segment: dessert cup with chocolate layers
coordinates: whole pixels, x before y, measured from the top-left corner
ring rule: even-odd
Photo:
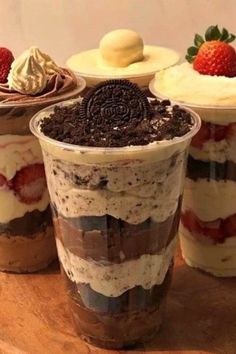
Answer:
[[[39,138],[43,153],[54,218],[57,248],[63,274],[66,280],[74,321],[79,334],[87,341],[96,345],[108,348],[120,348],[129,347],[148,340],[155,335],[160,326],[167,293],[170,284],[177,231],[179,222],[186,157],[186,151],[191,138],[199,128],[200,122],[197,115],[179,107],[171,107],[169,101],[160,102],[154,99],[151,104],[142,91],[135,85],[125,80],[112,80],[98,85],[81,100],[50,107],[36,115],[31,121],[31,131]]]
[[[183,256],[187,264],[219,277],[236,276],[236,205],[235,201],[236,195],[236,77],[202,75],[195,71],[189,63],[185,63],[171,68],[157,74],[155,79],[150,83],[150,89],[155,96],[163,99],[168,96],[177,104],[181,104],[192,109],[199,114],[202,120],[202,127],[192,140],[189,152],[187,171],[180,228],[180,239]]]
[[[60,73],[55,73],[47,76],[46,87],[39,93],[34,95],[17,91],[10,87],[9,83],[0,84],[0,270],[15,272],[33,272],[45,267],[56,258],[56,251],[52,221],[42,155],[39,143],[29,130],[29,121],[35,113],[53,103],[67,99],[77,97],[79,93],[85,86],[84,80],[77,79],[69,70],[60,68]],[[29,82],[33,82],[34,78],[23,77],[26,87]],[[22,80],[15,75],[14,80]]]

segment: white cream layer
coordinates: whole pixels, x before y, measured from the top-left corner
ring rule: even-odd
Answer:
[[[0,136],[0,174],[4,175],[8,180],[12,179],[18,170],[19,171],[22,167],[28,166],[30,164],[39,163],[43,162],[42,154],[40,146],[36,138],[30,135],[28,136],[10,135],[6,135]]]
[[[168,97],[173,100],[192,104],[226,106],[236,106],[236,77],[232,78],[221,76],[217,76],[203,75],[194,70],[192,65],[186,62],[179,65],[174,66],[157,73],[155,76],[154,90],[161,95]]]
[[[28,204],[21,202],[18,197],[14,194],[14,191],[7,189],[0,189],[0,223],[7,223],[16,218],[23,217],[27,212],[31,212],[35,210],[43,211],[48,207],[49,203],[49,197],[48,192],[46,189],[40,201],[36,202],[37,203]]]
[[[0,173],[8,179],[6,180],[11,180],[20,169],[31,164],[39,163],[43,163],[41,148],[37,140],[34,136],[2,135],[4,136],[0,136]],[[23,217],[28,212],[35,210],[44,211],[47,207],[49,203],[49,196],[47,191],[45,191],[40,201],[32,204],[26,204],[20,201],[13,191],[6,187],[2,187],[0,190],[0,223],[7,223],[16,218]]]
[[[203,270],[216,276],[224,277],[229,276],[236,276],[236,236],[226,239],[224,243],[212,244],[208,244],[202,243],[197,240],[181,225],[180,230],[180,240],[183,257],[188,265]]]
[[[73,165],[64,161],[60,161],[47,154],[46,165],[46,171],[50,188],[50,194],[52,202],[56,205],[58,212],[65,217],[92,216],[102,216],[108,214],[116,218],[135,224],[141,223],[150,217],[159,223],[165,220],[176,211],[180,195],[182,195],[185,152],[177,156],[175,162],[171,159],[156,162],[142,163],[135,161],[120,161],[115,164],[79,165]],[[107,182],[105,186],[99,186],[103,181]],[[80,185],[76,184],[78,180]]]
[[[214,180],[208,181],[205,179],[200,179],[196,181],[186,178],[185,185],[183,203],[182,207],[183,211],[188,210],[193,211],[196,216],[201,220],[207,222],[213,221],[219,218],[224,219],[236,213],[236,182],[230,181],[216,181]]]
[[[190,149],[190,155],[194,158],[198,160],[207,161],[215,161],[221,163],[223,163],[227,161],[231,161],[235,163],[236,163],[236,138],[231,139],[227,140],[226,139],[216,142],[217,141],[210,140],[205,143],[201,149],[196,148],[191,146]]]
[[[144,254],[139,259],[127,261],[119,264],[104,265],[98,262],[85,260],[75,255],[68,250],[64,248],[60,240],[56,239],[57,247],[59,258],[64,270],[72,282],[88,284],[95,291],[105,296],[111,297],[115,297],[119,296],[128,290],[133,288],[136,286],[141,286],[145,289],[149,289],[155,285],[162,284],[171,262],[174,255],[176,239],[172,240],[168,247],[162,250],[161,254],[155,255],[150,255]]]

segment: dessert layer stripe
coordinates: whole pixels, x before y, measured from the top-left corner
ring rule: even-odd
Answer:
[[[89,284],[93,290],[105,296],[114,297],[120,296],[124,292],[137,286],[141,286],[145,289],[149,289],[163,282],[173,257],[176,243],[176,237],[161,254],[155,255],[142,255],[139,259],[127,261],[120,264],[103,265],[98,262],[85,260],[73,254],[67,249],[65,249],[60,240],[56,238],[57,247],[59,258],[64,270],[69,278],[76,283],[80,283]]]
[[[183,206],[182,207],[183,211],[188,210],[193,211],[196,216],[201,220],[206,222],[209,221],[213,221],[219,219],[225,219],[230,216],[236,213],[236,182],[229,180],[209,180],[201,178],[195,181],[188,178],[186,178],[183,202]]]
[[[187,177],[193,180],[203,179],[214,180],[228,180],[236,182],[236,163],[235,163],[231,161],[227,161],[223,163],[219,163],[215,161],[212,161],[208,162],[195,159],[191,156],[189,156],[188,160]]]
[[[171,216],[165,221],[161,223],[156,223],[149,219],[142,223],[135,225],[129,224],[121,220],[118,220],[109,216],[99,217],[89,217],[70,219],[65,219],[61,217],[54,218],[54,224],[57,236],[64,246],[66,245],[70,252],[84,259],[100,261],[104,264],[109,263],[121,263],[131,259],[136,259],[145,254],[156,254],[161,253],[164,248],[170,243],[177,234],[180,212],[180,204],[175,214]]]
[[[172,273],[172,266],[167,273],[164,280],[162,284],[158,285],[154,285],[151,289],[144,289],[140,286],[137,286],[127,291],[121,295],[117,297],[108,297],[101,294],[95,291],[87,284],[77,284],[71,281],[69,277],[63,272],[66,279],[67,286],[73,299],[73,300],[77,302],[79,306],[87,308],[91,310],[103,313],[118,313],[128,311],[141,311],[151,307],[155,307],[159,306],[169,287],[171,279]]]
[[[1,234],[8,235],[12,237],[21,235],[22,236],[27,236],[31,238],[37,237],[37,232],[42,232],[50,225],[52,225],[51,215],[51,211],[49,205],[44,211],[33,210],[32,212],[28,212],[22,217],[13,219],[8,222],[4,224],[0,223],[0,238]]]

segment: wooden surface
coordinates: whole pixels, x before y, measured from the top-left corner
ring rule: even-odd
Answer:
[[[88,345],[76,337],[71,321],[66,300],[63,281],[59,273],[58,266],[55,262],[47,271],[32,275],[24,275],[0,274],[0,354],[59,354],[63,353],[74,354],[112,354],[129,353],[126,351],[110,351],[96,348]],[[183,263],[181,257],[177,256],[173,282],[167,305],[166,321],[161,331],[154,341],[144,347],[129,352],[131,354],[157,353],[190,354],[211,353],[236,354],[236,279],[216,279],[187,267]]]

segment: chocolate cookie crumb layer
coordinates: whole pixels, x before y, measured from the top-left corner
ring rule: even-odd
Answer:
[[[89,92],[82,103],[78,103],[68,106],[56,106],[53,113],[48,117],[43,119],[41,126],[41,131],[47,136],[61,142],[84,146],[109,147],[121,147],[135,145],[146,145],[152,142],[164,140],[170,140],[176,137],[180,137],[189,132],[193,123],[190,113],[176,105],[172,107],[169,100],[161,101],[154,99],[148,101],[138,87],[132,87],[136,85],[127,85],[128,81],[124,80],[125,84],[125,92],[120,86],[121,80],[112,80],[107,82],[107,85],[112,82],[112,88],[106,91],[107,87],[103,82],[103,87],[102,95],[96,95],[98,89],[102,89],[99,84],[94,90]],[[141,97],[137,94],[138,89],[141,93]],[[142,97],[142,104],[139,103]]]

